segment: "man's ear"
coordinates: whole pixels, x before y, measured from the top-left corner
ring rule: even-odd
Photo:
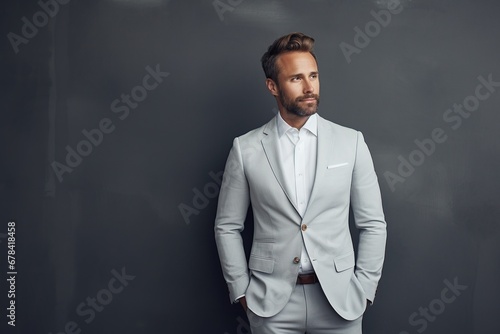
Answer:
[[[277,85],[272,79],[268,78],[266,80],[266,85],[268,89],[271,93],[274,96],[278,96],[278,87]]]

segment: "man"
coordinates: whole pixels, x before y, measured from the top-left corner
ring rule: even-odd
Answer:
[[[247,313],[253,333],[305,333],[312,334],[361,333],[362,316],[368,304],[373,302],[384,259],[386,236],[386,228],[378,183],[370,154],[361,133],[330,122],[316,114],[319,102],[319,82],[318,69],[313,49],[314,39],[301,33],[292,33],[276,40],[261,59],[266,78],[267,87],[276,100],[280,112],[269,123],[235,139],[226,164],[215,224],[215,236],[224,276],[228,285],[231,302],[240,302]],[[248,263],[245,254],[241,234],[249,204],[251,204],[254,218],[254,236]],[[348,224],[350,204],[353,210],[356,226],[359,231],[359,242],[356,258]]]

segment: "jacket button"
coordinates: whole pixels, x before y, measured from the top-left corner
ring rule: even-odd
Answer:
[[[307,225],[306,224],[302,224],[301,227],[302,231],[306,231],[307,229]]]
[[[300,262],[300,258],[299,257],[295,257],[293,260],[293,263],[298,264]]]

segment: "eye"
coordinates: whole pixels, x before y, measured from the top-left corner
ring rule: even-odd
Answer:
[[[296,77],[292,77],[291,80],[292,81],[299,81],[300,79],[300,77],[298,76],[294,76]]]
[[[318,74],[311,74],[311,76],[310,77],[314,79],[318,78]]]

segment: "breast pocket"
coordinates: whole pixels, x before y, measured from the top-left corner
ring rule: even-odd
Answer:
[[[325,178],[323,179],[321,184],[323,188],[328,189],[330,195],[334,198],[339,198],[339,195],[342,199],[347,194],[349,193],[346,189],[350,189],[352,177],[352,169],[353,165],[349,162],[339,162],[337,163],[333,163],[326,166],[325,174]]]

